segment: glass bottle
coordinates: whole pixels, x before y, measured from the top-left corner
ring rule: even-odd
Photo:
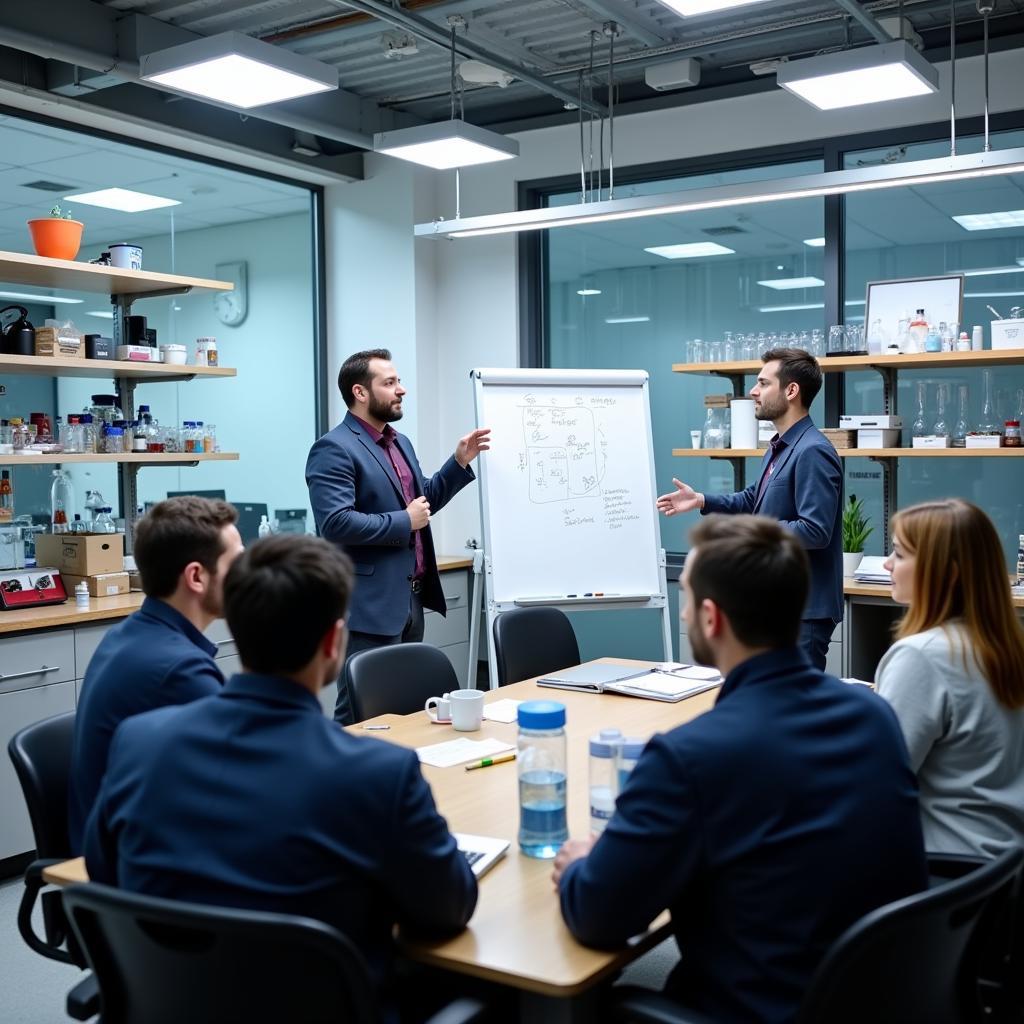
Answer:
[[[917,410],[915,418],[912,424],[911,433],[913,438],[928,436],[929,427],[926,412],[926,392],[927,386],[925,382],[919,381],[916,386],[917,398]]]
[[[940,384],[936,390],[936,400],[937,404],[936,417],[931,428],[931,434],[936,437],[949,439],[950,435],[950,430],[946,418],[947,384]]]
[[[206,425],[203,441],[203,451],[206,453],[215,453],[218,449],[216,439],[216,424],[210,423]]]
[[[10,522],[14,516],[14,495],[13,486],[10,479],[10,471],[5,469],[0,472],[0,522]]]
[[[987,368],[982,370],[984,397],[981,415],[975,432],[981,434],[1002,434],[1003,422],[998,419],[996,414],[993,387],[993,375],[992,370]]]
[[[911,319],[908,326],[909,346],[904,351],[917,353],[925,351],[925,346],[929,331],[929,327],[924,308],[919,308]]]
[[[722,449],[726,447],[724,433],[721,420],[716,409],[709,407],[706,411],[706,419],[703,432],[702,447],[708,449]]]
[[[98,490],[87,490],[84,506],[90,515],[93,525],[100,510],[107,504]]]
[[[104,452],[108,454],[120,454],[125,451],[124,444],[124,428],[117,426],[108,426],[104,435]]]
[[[568,838],[566,807],[567,787],[567,760],[565,726],[566,710],[564,705],[554,701],[524,701],[518,708],[517,769],[519,792],[520,821],[518,839],[521,850],[527,856],[543,859],[554,858],[561,846]]]
[[[80,514],[75,513],[73,522],[69,525],[69,532],[74,533],[89,533],[89,527],[87,523],[83,521]]]
[[[92,414],[88,413],[83,413],[79,415],[79,420],[81,428],[82,448],[82,452],[95,453],[98,451],[97,440],[97,433]]]
[[[951,326],[945,322],[940,322],[939,327],[939,331],[941,347],[941,352],[949,352],[953,351],[955,334],[955,324]]]
[[[116,533],[116,526],[110,514],[112,509],[108,506],[105,506],[99,509],[92,525],[93,532],[111,534]]]
[[[951,437],[951,446],[957,448],[966,448],[966,437],[970,429],[968,417],[969,413],[968,400],[968,387],[965,383],[958,386],[958,413]]]
[[[75,504],[73,487],[68,473],[61,469],[54,469],[53,474],[53,479],[51,487],[51,521],[53,533],[67,533]]]

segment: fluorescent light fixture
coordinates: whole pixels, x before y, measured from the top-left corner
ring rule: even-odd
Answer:
[[[964,270],[956,272],[966,277],[992,276],[1019,273],[1024,273],[1024,265],[1019,266],[1011,266]]]
[[[1018,257],[1017,256],[1016,261],[1020,266],[1024,266],[1024,257]]]
[[[793,304],[762,306],[756,307],[759,313],[798,311],[824,309],[824,303],[803,303],[801,304]]]
[[[953,216],[952,219],[968,231],[989,230],[1024,226],[1024,210],[1011,210],[990,213]]]
[[[819,237],[817,238],[804,239],[803,242],[807,247],[820,248],[825,247],[826,241],[824,237]]]
[[[585,288],[578,289],[576,293],[577,295],[586,297],[589,296],[596,296],[602,294],[602,290],[589,287],[583,287]]]
[[[789,278],[763,280],[757,281],[758,285],[776,290],[791,290],[805,288],[823,287],[825,282],[821,279],[811,276]]]
[[[113,311],[87,311],[86,314],[88,316],[105,319],[113,319]]]
[[[776,75],[777,84],[821,110],[830,110],[925,95],[938,92],[938,71],[904,39],[891,42],[816,56],[781,64]]]
[[[450,169],[510,159],[519,156],[518,141],[458,119],[449,120],[374,134],[374,151],[437,169]]]
[[[459,238],[557,228],[789,200],[855,193],[949,181],[976,179],[1024,172],[1024,148],[1018,148],[867,167],[619,199],[518,211],[419,224],[415,228],[415,235],[439,238]]]
[[[140,79],[173,90],[239,108],[245,109],[338,89],[338,72],[335,67],[238,32],[224,32],[140,56]]]
[[[764,2],[766,0],[659,0],[668,8],[685,17],[696,16]]]
[[[26,302],[32,302],[49,305],[68,304],[81,304],[84,300],[60,296],[54,296],[35,293],[24,293],[13,291],[0,291],[0,299],[7,299]]]
[[[651,317],[641,315],[639,316],[631,316],[605,317],[605,324],[627,324],[649,322]]]
[[[651,247],[647,247],[643,251],[669,259],[681,259],[730,254],[734,254],[736,250],[711,242],[695,242]]]
[[[144,193],[133,190],[116,187],[91,192],[65,196],[64,201],[78,203],[132,213],[147,211],[155,209],[181,205],[180,201]]]
[[[992,298],[1015,297],[1024,296],[1024,292],[1020,291],[992,291],[994,292],[970,293],[964,292],[964,298]]]

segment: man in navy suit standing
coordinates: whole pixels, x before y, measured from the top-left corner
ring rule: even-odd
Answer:
[[[386,348],[353,353],[342,365],[337,382],[348,411],[342,422],[313,445],[306,463],[306,479],[315,520],[321,536],[345,549],[353,561],[357,584],[349,622],[348,654],[382,646],[423,640],[423,608],[445,614],[446,610],[429,523],[431,513],[439,511],[460,490],[476,477],[469,465],[481,451],[488,451],[489,429],[475,429],[458,441],[453,455],[431,478],[423,475],[411,442],[390,425],[403,417],[402,400],[406,392]],[[343,674],[339,679],[335,719],[343,725],[354,722]]]
[[[801,622],[800,647],[812,665],[824,671],[830,638],[843,613],[842,536],[842,466],[835,449],[812,423],[808,411],[822,384],[822,373],[816,359],[801,349],[779,348],[763,353],[763,366],[751,392],[758,420],[772,420],[777,431],[763,459],[758,480],[745,490],[728,495],[706,495],[674,478],[675,491],[657,498],[657,507],[668,516],[695,510],[707,513],[758,514],[775,518],[799,538],[809,556],[811,576],[810,594]]]

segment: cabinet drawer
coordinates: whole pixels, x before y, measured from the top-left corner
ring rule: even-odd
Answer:
[[[237,656],[237,647],[227,625],[226,620],[217,618],[208,628],[204,634],[206,638],[217,646],[217,653],[214,655],[215,659],[220,659]],[[233,667],[230,671],[223,666],[219,666],[226,677],[239,669]]]
[[[446,618],[434,613],[427,613],[424,617],[424,642],[440,647],[444,647],[454,644],[468,642],[469,626],[469,618],[468,609],[463,603],[462,607],[449,608]]]
[[[21,729],[36,722],[74,709],[75,691],[74,683],[70,681],[49,685],[37,686],[28,690],[0,693],[0,720],[3,724],[0,737],[5,748],[11,737]],[[9,758],[5,757],[0,760],[0,859],[26,853],[34,849],[35,844],[21,787]]]
[[[74,643],[72,630],[66,629],[26,634],[0,640],[0,694],[75,679]]]
[[[119,623],[115,622],[91,625],[83,625],[75,628],[75,653],[76,675],[79,679],[84,678],[89,663],[99,645],[109,630]]]
[[[447,608],[450,613],[454,608],[466,607],[468,603],[468,573],[464,570],[440,573],[440,581],[445,597]]]

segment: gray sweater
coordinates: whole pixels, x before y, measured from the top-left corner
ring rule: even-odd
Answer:
[[[924,841],[929,852],[970,853],[995,856],[1011,845],[1024,843],[1024,709],[1008,710],[997,701],[971,652],[966,651],[970,641],[963,627],[954,622],[897,641],[883,657],[876,672],[877,691],[893,705],[908,745],[911,766],[918,776]]]

